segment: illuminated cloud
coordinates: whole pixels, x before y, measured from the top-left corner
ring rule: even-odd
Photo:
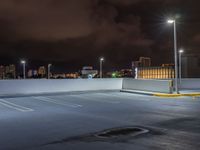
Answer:
[[[164,20],[155,20],[166,12],[166,6],[170,5],[172,10],[176,10],[177,6],[181,9],[187,8],[189,2],[192,7],[191,16],[194,12],[199,15],[198,11],[195,11],[193,6],[200,6],[188,1],[182,2],[177,5],[180,0],[97,0],[0,0],[0,40],[5,43],[0,45],[1,50],[0,54],[2,55],[17,57],[23,55],[28,57],[41,59],[45,58],[58,60],[63,59],[73,60],[85,57],[86,58],[103,54],[112,56],[112,50],[114,49],[118,58],[123,57],[123,58],[142,55],[146,55],[152,52],[156,55],[164,54],[162,49],[165,49],[165,52],[169,52],[170,47],[165,46],[172,38],[163,39],[169,34],[167,32],[160,36],[157,31],[165,25],[159,23]],[[198,41],[198,37],[194,38]],[[158,23],[159,25],[158,26],[154,25]],[[112,60],[117,59],[117,56]],[[196,8],[195,10],[199,10],[199,8]]]

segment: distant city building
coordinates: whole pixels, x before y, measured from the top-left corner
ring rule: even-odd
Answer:
[[[174,67],[170,66],[163,66],[158,67],[138,67],[135,71],[135,77],[138,79],[172,79],[176,76],[175,75]]]
[[[120,78],[121,76],[120,72],[118,71],[113,71],[109,72],[106,72],[105,77],[108,78]]]
[[[170,67],[170,66],[174,67],[176,65],[172,64],[163,64],[160,66],[165,67]]]
[[[138,67],[150,67],[151,65],[151,58],[147,57],[141,57],[140,56],[139,61],[134,61],[132,62],[132,66],[133,68]]]
[[[5,67],[1,65],[0,68],[0,79],[4,79],[5,77]]]
[[[38,76],[38,71],[37,70],[33,70],[33,74],[34,78],[36,76]]]
[[[28,71],[27,75],[28,77],[29,78],[38,78],[38,71],[36,70],[31,69],[29,70]],[[41,77],[41,76],[40,75],[40,77]]]
[[[55,75],[55,73],[51,75],[51,78],[56,79],[64,79],[68,78],[73,79],[79,78],[80,74],[79,76],[79,73],[75,72],[76,73],[56,73]]]
[[[98,71],[93,69],[93,67],[91,66],[87,66],[83,67],[83,69],[81,71],[81,77],[84,78],[94,78],[98,73]]]
[[[139,61],[133,61],[132,64],[132,76],[136,78],[137,78],[137,77],[138,73],[137,75],[138,67],[150,67],[151,65],[151,58],[149,57],[141,57],[140,56]]]
[[[121,69],[119,73],[121,77],[132,77],[133,76],[132,71],[131,69],[122,69],[122,71]]]
[[[198,53],[194,54],[183,54],[182,57],[182,77],[189,78],[199,78],[200,76],[200,54]]]
[[[140,62],[140,66],[143,67],[150,67],[151,65],[151,58],[147,57],[140,57],[139,62]]]
[[[75,78],[73,79],[78,78],[79,78],[79,74],[77,73],[69,73],[65,74],[65,77],[68,78],[73,78],[71,79]]]
[[[38,76],[44,78],[46,75],[46,70],[45,66],[41,66],[40,68],[39,66],[38,72]]]
[[[174,78],[175,74],[174,68],[174,64],[162,64],[162,66],[154,66],[156,67],[151,66],[151,58],[147,57],[140,57],[139,61],[136,61],[132,62],[132,75],[137,79],[170,79]]]
[[[29,77],[27,78],[32,78],[33,76],[33,70],[28,70],[27,76]]]
[[[130,69],[122,69],[118,71],[107,72],[105,75],[105,77],[111,78],[115,78],[128,77],[132,77],[133,75],[132,74],[132,70]]]
[[[0,68],[0,79],[15,79],[16,77],[16,69],[15,65],[12,64],[7,66],[2,66],[1,64]]]
[[[59,74],[54,74],[53,73],[52,78],[57,79],[62,79],[66,78],[66,74],[65,73],[61,73]]]

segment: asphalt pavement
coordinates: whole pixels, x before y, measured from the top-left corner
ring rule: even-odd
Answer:
[[[4,97],[0,98],[0,150],[200,150],[200,98],[195,97],[162,98],[151,96],[120,92],[117,91],[107,92],[98,91],[100,92],[92,92],[72,93],[49,95],[36,95],[19,97]],[[126,129],[127,127],[140,128],[148,131],[141,134],[121,134],[112,136],[104,137],[95,136],[113,129]]]

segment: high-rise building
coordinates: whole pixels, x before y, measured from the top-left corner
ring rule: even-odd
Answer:
[[[147,57],[141,57],[139,58],[140,66],[143,67],[150,67],[151,65],[151,58]]]
[[[150,67],[151,65],[151,58],[149,57],[141,57],[140,56],[139,61],[133,61],[132,64],[132,74],[136,79],[137,77],[137,71],[138,67]]]
[[[151,58],[149,57],[141,57],[140,56],[139,61],[133,61],[132,64],[133,67],[150,67],[151,65]]]

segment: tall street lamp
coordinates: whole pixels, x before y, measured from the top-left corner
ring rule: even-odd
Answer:
[[[102,78],[102,66],[104,59],[102,56],[100,59],[100,78]]]
[[[179,84],[181,84],[182,72],[182,53],[185,51],[181,49],[180,51],[179,49]]]
[[[178,69],[177,54],[177,37],[176,33],[177,35],[176,30],[176,20],[174,19],[170,19],[167,21],[169,24],[173,24],[174,26],[174,54],[175,68],[175,91],[178,95],[179,92],[178,85]]]
[[[25,60],[21,60],[21,64],[23,65],[23,79],[27,78],[26,77],[26,61]]]
[[[52,64],[48,64],[48,79],[50,79],[50,78],[51,69],[50,71]]]

